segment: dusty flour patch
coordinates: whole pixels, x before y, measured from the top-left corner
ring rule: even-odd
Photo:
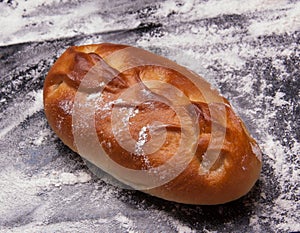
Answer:
[[[196,231],[191,229],[190,227],[183,224],[180,221],[176,220],[175,221],[171,221],[172,226],[173,226],[175,231],[179,233],[196,233]]]
[[[48,130],[50,129],[44,129],[40,131],[38,135],[35,135],[35,138],[33,138],[33,144],[36,146],[41,146],[48,136],[49,137],[51,135],[51,131]]]
[[[36,91],[34,90],[29,93],[22,99],[29,100],[26,102],[16,99],[14,103],[11,105],[7,107],[7,112],[11,113],[10,114],[9,116],[5,116],[4,113],[3,113],[0,125],[0,139],[2,138],[13,129],[23,122],[26,118],[43,109],[43,105],[42,90],[38,90]]]
[[[140,156],[142,156],[143,160],[145,163],[145,165],[146,169],[150,168],[150,162],[148,156],[145,152],[143,148],[143,146],[147,143],[148,137],[147,131],[149,128],[148,124],[147,126],[142,127],[139,133],[138,140],[136,141],[135,148],[135,152],[134,150],[135,155]]]
[[[114,218],[114,219],[120,223],[122,227],[126,229],[126,232],[130,232],[134,233],[136,231],[133,231],[134,227],[134,225],[133,221],[120,213]]]
[[[73,101],[67,100],[62,100],[58,103],[58,107],[62,109],[66,115],[72,115],[73,111],[73,105],[74,107]]]
[[[148,127],[147,126],[143,126],[145,127],[142,127],[139,133],[138,139],[135,146],[135,153],[138,155],[144,155],[144,151],[142,147],[144,146],[147,141],[147,136],[148,138],[147,131]]]
[[[0,211],[0,223],[2,224],[8,219],[12,219],[16,218],[23,213],[18,211],[21,210],[29,213],[42,204],[42,200],[38,197],[38,193],[45,188],[49,190],[49,187],[59,187],[65,185],[72,185],[89,182],[91,178],[90,175],[83,171],[79,171],[75,173],[59,172],[53,172],[50,174],[41,174],[30,178],[25,175],[20,171],[12,168],[8,168],[0,173],[1,177],[0,184],[1,193],[0,191],[0,202],[1,206]]]
[[[49,1],[39,0],[33,2],[25,1],[14,1],[10,4],[5,2],[0,2],[0,20],[2,23],[2,32],[0,36],[0,45],[14,44],[19,43],[33,41],[39,41],[75,36],[81,34],[89,34],[112,30],[118,30],[128,26],[128,22],[131,28],[137,27],[139,23],[132,14],[127,14],[126,18],[127,20],[124,25],[123,20],[118,22],[119,15],[129,8],[119,3],[112,3],[108,1],[101,1],[101,3],[96,1],[87,1],[84,6],[83,6],[76,1],[59,1],[53,0]],[[110,11],[112,14],[107,15],[105,11]],[[130,2],[126,4],[130,7]]]

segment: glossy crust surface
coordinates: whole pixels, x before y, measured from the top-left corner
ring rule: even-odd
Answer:
[[[158,86],[149,86],[146,81],[157,81],[169,84],[182,92],[190,102],[185,104],[191,106],[196,113],[199,130],[196,145],[195,154],[184,169],[173,179],[161,185],[142,190],[147,193],[164,199],[186,204],[220,204],[234,200],[246,194],[253,186],[259,177],[261,169],[261,152],[255,140],[250,136],[240,118],[235,114],[227,100],[214,91],[208,90],[223,102],[208,101],[203,93],[181,70],[186,69],[176,64],[174,66],[179,70],[150,63],[142,66],[135,66],[124,70],[120,70],[123,65],[131,61],[133,57],[137,57],[140,53],[132,54],[125,52],[115,58],[111,54],[132,47],[121,45],[104,43],[96,45],[74,46],[67,49],[51,68],[45,80],[44,87],[44,107],[46,116],[51,127],[63,142],[74,151],[79,152],[74,139],[74,105],[77,92],[85,92],[90,96],[95,97],[101,88],[101,99],[97,99],[95,114],[95,128],[99,142],[106,153],[114,162],[126,168],[136,170],[145,170],[158,167],[166,163],[176,152],[180,144],[183,131],[193,129],[182,129],[182,122],[174,109],[165,102],[153,101],[147,101],[134,106],[118,101],[124,92],[135,85],[141,85],[149,92],[162,87]],[[144,144],[151,139],[150,125],[154,122],[163,122],[165,126],[165,140],[159,149],[148,154],[137,152],[130,152],[122,147],[113,133],[112,110],[117,104],[121,108],[132,108],[133,112],[128,119],[128,129],[132,138],[138,142],[143,135]],[[201,164],[207,155],[207,151],[215,148],[208,148],[213,136],[218,135],[218,131],[224,132],[224,137],[221,143],[217,158],[207,172],[203,171]],[[99,64],[108,68],[115,75],[112,80],[99,89],[97,85],[103,81],[101,75],[95,75],[96,84],[87,83],[82,85],[83,80],[95,66]],[[217,122],[212,135],[212,109],[215,114],[223,115],[224,123]],[[203,81],[202,88],[210,89],[209,84]],[[80,130],[84,133],[84,126]],[[134,94],[131,98],[137,98]]]

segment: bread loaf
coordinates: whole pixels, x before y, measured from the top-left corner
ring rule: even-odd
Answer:
[[[233,111],[228,101],[209,85],[203,78],[183,67],[167,59],[144,50],[126,45],[104,43],[99,44],[69,47],[50,69],[44,84],[44,108],[49,124],[61,140],[70,148],[95,165],[130,187],[167,200],[190,204],[219,204],[234,200],[244,195],[252,188],[259,176],[262,166],[260,149],[255,141],[249,134],[242,121]]]

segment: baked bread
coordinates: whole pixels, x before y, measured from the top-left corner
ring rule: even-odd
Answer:
[[[244,195],[252,188],[259,176],[261,169],[261,152],[256,142],[249,134],[240,118],[236,115],[228,102],[201,77],[185,68],[167,59],[141,49],[125,45],[105,43],[70,47],[62,54],[49,71],[44,84],[44,108],[49,124],[62,141],[70,148],[95,165],[129,186],[157,197],[181,203],[206,205],[211,204],[220,204],[234,200]]]

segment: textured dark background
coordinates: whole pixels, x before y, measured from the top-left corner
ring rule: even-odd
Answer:
[[[300,214],[299,193],[300,148],[299,91],[300,84],[299,71],[299,24],[299,1],[222,1],[129,1],[50,1],[38,1],[29,3],[24,1],[0,1],[0,108],[0,232],[287,232],[300,230],[299,219]],[[42,103],[42,91],[44,77],[53,63],[68,46],[101,42],[111,42],[129,44],[144,48],[167,57],[201,74],[228,98],[262,148],[264,165],[261,177],[250,193],[237,201],[217,206],[190,206],[169,202],[135,191],[122,190],[109,183],[107,176],[100,179],[91,173],[79,156],[68,149],[50,129],[44,115]]]

